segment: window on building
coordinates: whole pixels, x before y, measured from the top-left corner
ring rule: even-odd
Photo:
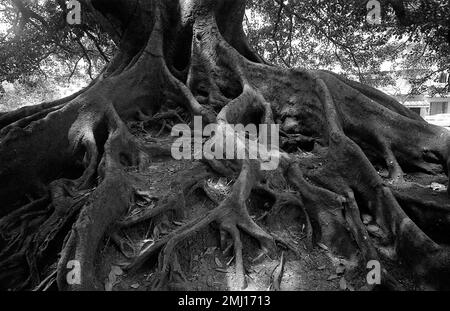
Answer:
[[[430,105],[430,115],[446,113],[449,113],[449,107],[448,102],[431,102]]]
[[[420,110],[422,109],[414,107],[409,109],[413,110],[412,111],[419,115],[420,115]]]

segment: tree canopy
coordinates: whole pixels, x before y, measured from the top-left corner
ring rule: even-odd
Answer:
[[[13,81],[19,79],[29,83],[32,76],[61,75],[66,77],[74,74],[81,59],[87,62],[86,73],[93,78],[104,64],[110,60],[114,49],[114,45],[108,36],[101,32],[99,27],[87,10],[83,10],[83,23],[79,25],[68,25],[66,18],[68,11],[64,0],[9,0],[0,2],[0,64],[0,80]]]
[[[334,1],[316,0],[295,1],[269,0],[251,0],[247,5],[245,28],[250,42],[268,62],[287,67],[321,68],[333,70],[372,86],[383,86],[394,84],[396,78],[403,77],[412,84],[411,93],[427,92],[444,94],[449,92],[449,83],[425,85],[428,81],[436,82],[443,79],[441,74],[450,71],[449,35],[450,31],[449,20],[450,10],[446,0],[412,0],[408,1],[392,0],[381,0],[381,25],[372,25],[366,22],[368,0],[338,0]],[[63,68],[64,77],[70,77],[77,69],[82,59],[85,63],[83,70],[92,78],[111,57],[115,47],[113,39],[101,31],[99,25],[87,8],[83,9],[83,24],[70,26],[66,21],[67,9],[65,1],[59,0],[8,0],[0,4],[0,22],[2,26],[0,45],[0,81],[21,79],[29,82],[31,76],[51,74],[51,68]]]
[[[391,83],[398,77],[405,77],[413,84],[412,92],[428,91],[423,86],[424,82],[431,80],[437,81],[441,73],[449,70],[450,40],[450,9],[447,1],[381,1],[381,25],[372,25],[366,22],[368,11],[366,5],[369,1],[353,0],[326,1],[322,0],[289,1],[273,0],[252,0],[250,4],[246,21],[250,40],[259,53],[275,64],[286,67],[325,68],[333,70],[373,86],[381,86]],[[440,88],[437,92],[448,93],[448,83]]]

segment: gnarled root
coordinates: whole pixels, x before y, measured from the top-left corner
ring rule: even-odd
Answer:
[[[273,251],[275,246],[273,238],[256,224],[250,216],[246,207],[246,202],[250,195],[251,191],[258,179],[259,169],[259,165],[248,161],[244,161],[240,174],[233,186],[230,194],[217,207],[201,217],[192,221],[163,237],[152,245],[145,249],[141,253],[127,269],[134,270],[138,268],[150,257],[156,254],[162,247],[162,258],[160,266],[160,281],[157,288],[161,288],[168,280],[173,267],[173,256],[176,246],[185,239],[214,222],[218,223],[220,228],[221,242],[222,249],[226,248],[226,232],[231,236],[235,255],[236,279],[236,288],[243,289],[246,285],[244,264],[242,254],[242,244],[240,234],[240,230],[242,230],[257,240],[265,253]]]

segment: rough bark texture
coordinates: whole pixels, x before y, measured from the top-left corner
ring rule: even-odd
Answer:
[[[271,214],[275,215],[288,205],[298,207],[305,215],[310,246],[318,242],[349,258],[361,252],[361,264],[379,257],[381,249],[391,249],[396,258],[408,264],[424,283],[433,288],[450,289],[450,253],[448,247],[436,242],[448,241],[449,209],[446,201],[442,204],[418,197],[406,197],[399,189],[409,184],[403,180],[403,171],[417,171],[433,174],[448,171],[450,131],[429,124],[388,96],[376,90],[326,71],[288,70],[268,65],[248,46],[242,27],[245,0],[145,0],[84,0],[83,5],[93,13],[119,45],[116,56],[91,85],[73,96],[53,102],[24,108],[0,115],[0,282],[2,288],[20,289],[41,286],[56,268],[59,290],[102,289],[96,270],[96,257],[105,235],[111,235],[125,253],[125,245],[115,233],[117,229],[128,227],[179,207],[177,203],[191,188],[200,186],[218,204],[215,209],[167,234],[134,257],[128,269],[137,269],[151,257],[160,254],[160,276],[155,288],[162,288],[180,273],[176,254],[177,244],[213,222],[219,226],[221,241],[225,249],[229,236],[235,254],[236,286],[242,288],[246,282],[242,252],[241,231],[259,240],[263,253],[276,253],[276,242],[284,242],[264,230],[250,217],[247,205],[251,196],[265,197]],[[279,170],[261,172],[258,160],[205,162],[217,175],[225,175],[234,181],[229,194],[215,194],[204,187],[202,182],[210,173],[183,180],[181,190],[156,208],[138,218],[126,215],[137,193],[129,173],[130,167],[143,168],[157,156],[167,152],[156,144],[145,144],[130,134],[126,121],[156,122],[176,116],[180,107],[192,116],[201,115],[204,121],[220,124],[280,123],[282,131],[283,150]],[[81,264],[81,284],[67,284],[67,262],[77,259]],[[363,212],[372,216],[382,233],[375,244],[360,219]],[[311,165],[294,154],[298,147],[312,152],[322,165]],[[384,268],[382,282],[393,289],[399,286]],[[389,184],[378,173],[374,166],[388,169]]]

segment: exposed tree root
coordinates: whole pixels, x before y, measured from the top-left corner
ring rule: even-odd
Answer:
[[[232,188],[230,195],[223,200],[220,205],[205,215],[190,222],[164,237],[141,252],[141,253],[128,268],[132,270],[138,268],[151,256],[159,252],[159,249],[163,247],[162,253],[160,282],[157,286],[161,287],[165,285],[169,278],[173,263],[172,261],[174,252],[177,245],[185,239],[214,222],[218,223],[220,228],[221,244],[222,249],[226,249],[226,234],[230,235],[233,243],[235,256],[236,278],[236,288],[244,288],[246,284],[244,265],[242,254],[242,244],[240,234],[241,229],[261,243],[260,244],[264,252],[274,251],[274,242],[272,237],[258,226],[251,218],[246,207],[246,202],[257,179],[255,175],[259,169],[255,164],[245,160],[241,173]]]

